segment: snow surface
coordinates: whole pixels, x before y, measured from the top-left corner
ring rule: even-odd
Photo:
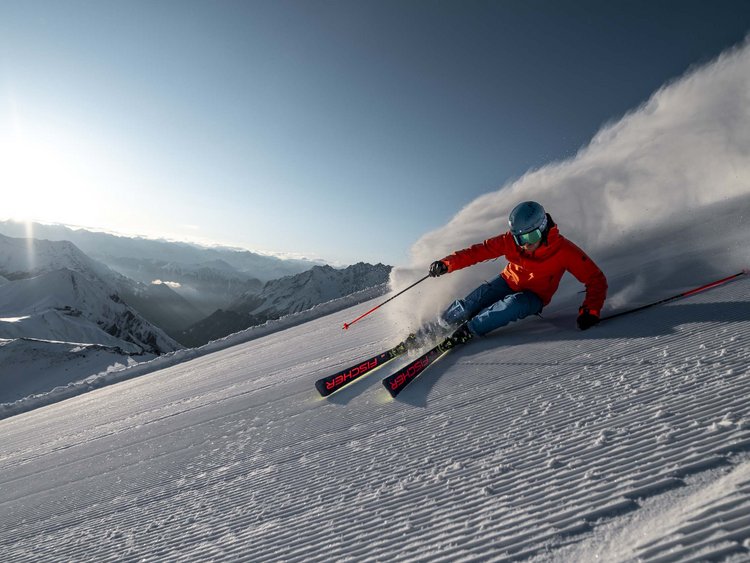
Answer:
[[[530,559],[540,561],[632,561],[749,560],[750,542],[750,277],[744,276],[726,285],[607,323],[583,333],[574,329],[575,296],[545,319],[522,322],[447,355],[393,401],[379,383],[391,366],[323,400],[313,388],[314,380],[394,343],[393,329],[386,315],[372,315],[345,333],[340,326],[368,307],[367,303],[136,378],[0,421],[0,548],[7,561],[113,560],[136,561],[453,561]]]
[[[121,371],[129,366],[155,358],[154,354],[139,354],[134,357],[124,352],[121,348],[97,344],[56,341],[32,338],[22,338],[6,339],[0,338],[0,382],[0,418],[7,415],[7,411],[21,411],[21,405],[29,405],[44,398],[45,400],[36,404],[48,404],[73,381],[87,389],[91,389],[91,379],[84,374],[97,374],[97,378]]]

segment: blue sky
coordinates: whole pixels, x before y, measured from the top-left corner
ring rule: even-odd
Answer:
[[[750,29],[750,2],[455,1],[294,1],[5,1],[0,4],[0,180],[4,203],[0,216],[86,226],[114,231],[312,256],[343,264],[362,260],[396,265],[406,262],[410,245],[424,233],[444,225],[466,204],[532,169],[573,156],[605,124],[642,104],[656,89],[742,40]]]

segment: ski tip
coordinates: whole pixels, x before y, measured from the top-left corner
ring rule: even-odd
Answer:
[[[344,323],[343,328],[343,330],[348,330],[348,329],[350,325],[348,323]]]

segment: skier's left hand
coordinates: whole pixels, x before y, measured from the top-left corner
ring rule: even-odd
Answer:
[[[577,320],[577,325],[580,330],[586,330],[594,326],[600,322],[598,312],[592,311],[586,308],[582,307],[579,310],[579,314]]]

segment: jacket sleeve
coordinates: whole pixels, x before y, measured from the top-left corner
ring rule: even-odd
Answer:
[[[476,244],[463,250],[459,250],[441,260],[448,266],[448,271],[452,272],[475,264],[484,261],[500,257],[506,255],[510,234],[506,233],[486,240],[482,243]]]
[[[568,271],[578,280],[586,286],[586,294],[582,307],[599,316],[607,294],[608,286],[605,275],[587,254],[573,243],[567,241],[570,246],[567,267]]]

